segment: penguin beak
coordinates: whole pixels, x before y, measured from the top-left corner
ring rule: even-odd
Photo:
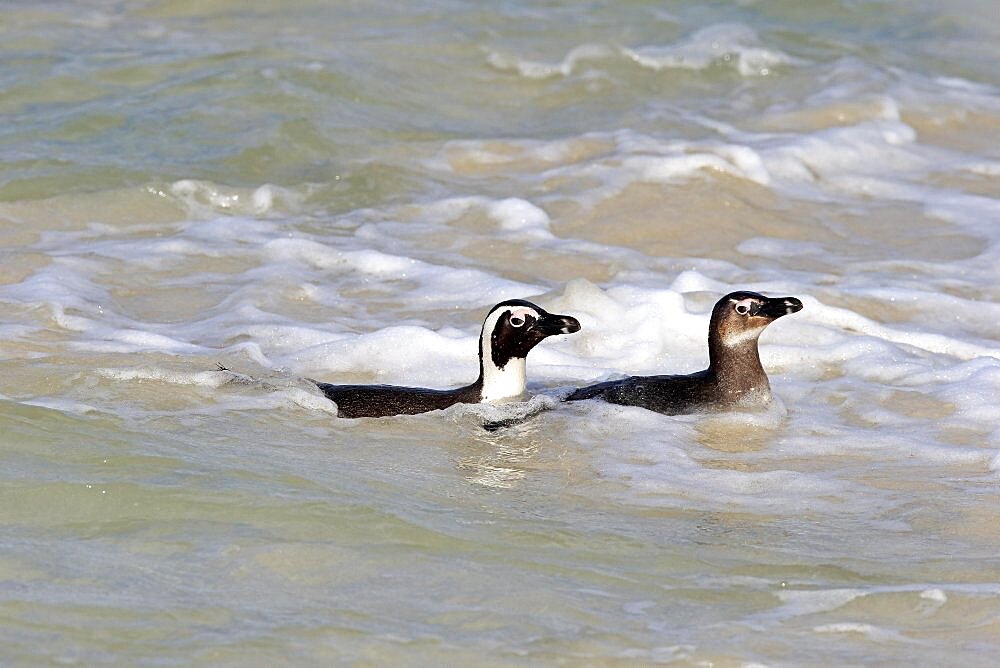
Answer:
[[[570,316],[547,313],[540,314],[540,316],[531,327],[546,336],[573,333],[580,330],[581,326],[577,319]]]
[[[792,297],[779,297],[775,298],[768,298],[766,302],[761,303],[754,314],[755,315],[772,319],[776,319],[788,314],[800,311],[803,307],[802,303],[799,299]]]

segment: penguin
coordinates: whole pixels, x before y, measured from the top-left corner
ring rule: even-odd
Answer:
[[[771,399],[770,385],[759,358],[758,337],[769,324],[782,316],[800,311],[803,303],[795,297],[768,297],[754,292],[738,291],[724,296],[714,305],[708,331],[709,365],[707,369],[687,375],[634,376],[579,388],[565,398],[566,402],[598,398],[611,403],[634,406],[669,415],[698,412],[708,412],[767,405]]]
[[[447,408],[458,403],[500,402],[519,398],[526,392],[526,356],[535,345],[549,336],[577,332],[580,328],[579,322],[571,316],[552,314],[528,301],[516,299],[499,303],[489,311],[480,334],[479,353],[479,375],[476,381],[467,386],[446,390],[386,385],[341,385],[311,380],[338,407],[338,416],[347,418],[378,417],[420,413]]]

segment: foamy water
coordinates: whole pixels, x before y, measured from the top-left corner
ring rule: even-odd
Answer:
[[[5,464],[0,506],[0,658],[11,663],[365,662],[382,664],[717,663],[728,665],[940,664],[991,665],[998,650],[1000,446],[1000,105],[995,7],[972,1],[919,10],[888,2],[811,8],[787,4],[547,6],[516,2],[472,8],[434,2],[415,9],[298,3],[272,10],[220,2],[13,6],[0,10],[0,51],[9,63],[0,76],[0,446]],[[597,402],[560,403],[571,387],[628,374],[683,373],[705,368],[708,314],[719,296],[737,288],[800,298],[805,308],[770,325],[759,344],[776,400],[765,411],[676,417]],[[579,318],[583,330],[543,341],[528,357],[529,401],[378,420],[345,420],[305,379],[456,387],[476,378],[478,332],[491,305],[513,297]],[[488,422],[520,422],[490,433]]]

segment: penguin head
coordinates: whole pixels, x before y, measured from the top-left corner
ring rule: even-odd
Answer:
[[[483,400],[496,400],[518,396],[525,391],[525,360],[529,351],[542,340],[552,335],[573,333],[580,329],[579,321],[570,316],[553,314],[530,302],[523,300],[508,300],[495,305],[486,317],[481,334],[480,351],[483,380]]]
[[[713,310],[710,335],[714,333],[725,347],[737,347],[757,339],[766,326],[782,316],[799,311],[803,308],[802,302],[794,297],[767,297],[758,293],[745,291],[738,291],[726,295],[717,302]]]

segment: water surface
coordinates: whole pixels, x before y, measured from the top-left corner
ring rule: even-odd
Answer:
[[[1000,94],[1000,31],[992,2],[545,3],[230,2],[6,2],[0,12],[0,289],[0,656],[6,663],[299,663],[444,664],[990,665],[1000,648],[1000,426]],[[581,319],[581,333],[544,341],[528,359],[530,388],[549,409],[517,427],[486,433],[483,410],[467,407],[387,420],[345,420],[301,378],[451,387],[472,381],[481,319],[495,302],[515,296]],[[705,366],[707,317],[717,297],[737,288],[802,298],[805,309],[770,326],[760,343],[777,401],[764,413],[672,417],[591,402],[560,406],[553,398],[577,384],[629,374],[684,373]],[[227,384],[219,363],[267,380],[273,389]]]

